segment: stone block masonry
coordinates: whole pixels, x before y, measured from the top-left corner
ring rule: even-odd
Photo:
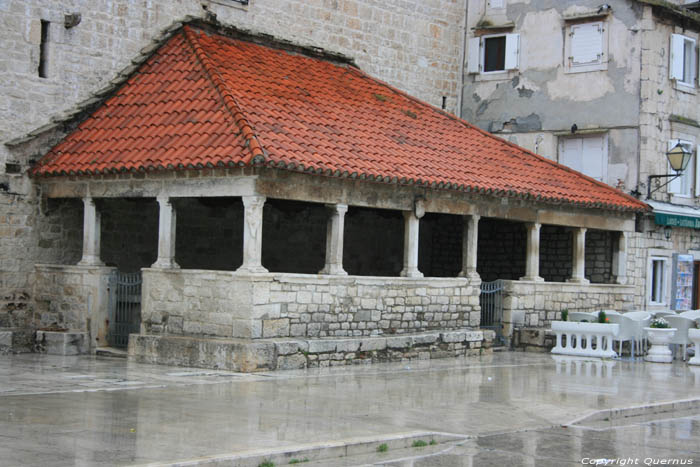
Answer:
[[[161,335],[131,335],[129,342],[129,359],[137,362],[222,369],[246,372],[311,368],[321,368],[354,364],[368,364],[387,361],[409,361],[452,357],[475,356],[492,352],[491,346],[495,335],[493,331],[471,330],[462,330],[439,332],[439,331],[393,336],[315,339],[215,339]]]
[[[479,281],[465,278],[400,278],[347,276],[343,277],[276,273],[250,276],[232,272],[218,271],[144,269],[144,294],[142,313],[143,331],[148,334],[157,334],[253,338],[305,337],[309,338],[392,335],[438,330],[450,330],[478,327],[480,322]]]
[[[503,300],[504,324],[506,335],[510,335],[513,328],[520,327],[543,328],[551,326],[552,321],[561,319],[561,311],[566,309],[570,312],[579,311],[595,311],[603,309],[613,309],[619,311],[628,311],[634,307],[636,287],[628,285],[604,284],[578,284],[558,282],[542,282],[504,281],[504,296]]]
[[[40,328],[64,328],[71,331],[86,334],[85,342],[80,345],[90,348],[106,345],[108,289],[108,278],[113,268],[88,266],[67,266],[37,265],[34,292],[36,306],[34,312],[34,326]]]

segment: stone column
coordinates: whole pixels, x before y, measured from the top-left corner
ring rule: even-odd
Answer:
[[[480,215],[472,215],[468,216],[464,216],[464,227],[462,241],[462,269],[458,276],[465,277],[475,279],[481,278],[477,272],[477,257],[478,235],[478,224],[480,219]]]
[[[263,213],[263,207],[266,200],[266,196],[242,196],[244,207],[244,225],[243,248],[243,262],[241,267],[236,271],[250,273],[262,273],[269,272],[262,265],[262,235]]]
[[[97,209],[93,197],[83,197],[84,209],[83,242],[83,255],[78,265],[93,266],[100,266],[104,264],[100,259],[101,216]]]
[[[161,196],[156,199],[159,205],[159,231],[158,254],[157,261],[150,267],[154,268],[169,269],[179,268],[179,266],[175,261],[176,223],[176,212],[169,197],[165,196]]]
[[[404,211],[405,224],[404,225],[404,258],[403,269],[400,276],[407,277],[423,277],[423,275],[418,269],[419,230],[419,219],[413,211]]]
[[[586,284],[590,282],[585,277],[585,236],[587,229],[585,228],[579,228],[574,230],[573,249],[573,266],[572,277],[566,281],[570,282]]]
[[[540,234],[541,224],[537,223],[530,223],[526,225],[527,231],[526,271],[525,276],[521,277],[520,280],[525,281],[545,282],[543,278],[539,276],[540,250]]]
[[[327,224],[325,266],[318,274],[343,275],[347,275],[347,273],[343,268],[343,252],[344,230],[344,216],[348,209],[346,204],[328,205],[328,207],[331,211]]]
[[[615,282],[618,284],[626,284],[627,260],[627,240],[628,236],[627,232],[620,231],[616,245],[614,245],[612,265],[612,273],[615,278]]]

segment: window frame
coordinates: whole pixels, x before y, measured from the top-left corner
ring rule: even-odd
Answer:
[[[646,300],[648,305],[653,306],[661,306],[666,307],[669,303],[669,284],[670,280],[669,276],[670,270],[670,256],[663,256],[651,252],[648,260],[647,273],[647,287]],[[654,275],[655,263],[661,263],[661,275],[656,275],[656,277],[660,277],[662,283],[657,286],[654,282],[655,274]],[[658,291],[661,295],[661,300],[653,301],[654,295],[658,295]],[[659,286],[661,290],[659,292]]]
[[[698,55],[697,40],[691,37],[681,34],[674,34],[670,37],[669,70],[669,78],[673,81],[678,89],[692,91],[696,90],[696,83],[698,79]],[[683,56],[681,61],[683,70],[683,77],[681,80],[676,74],[676,69],[675,64],[677,59],[674,44],[674,40],[682,41],[683,49]],[[686,82],[686,60],[690,60],[689,70],[690,75]],[[686,54],[685,43],[691,43],[690,53]]]
[[[500,32],[498,33],[488,34],[476,36],[469,39],[469,50],[467,58],[467,73],[476,75],[487,79],[492,76],[497,79],[508,75],[510,72],[519,70],[520,64],[520,51],[521,47],[520,38],[520,33]],[[505,37],[504,58],[504,69],[489,71],[484,71],[485,66],[486,42],[488,39]],[[516,47],[514,51],[515,58],[515,62],[514,66],[509,67],[509,52],[513,51],[512,46]],[[478,44],[478,52],[475,50]],[[478,63],[474,64],[477,60],[478,57]]]
[[[608,50],[608,25],[606,19],[599,18],[594,20],[590,19],[567,22],[565,29],[564,60],[564,73],[579,73],[595,71],[604,71],[608,69],[608,63],[609,59]],[[600,23],[602,30],[600,61],[595,63],[589,63],[577,65],[573,64],[572,45],[572,29],[578,26],[585,25],[594,25]]]

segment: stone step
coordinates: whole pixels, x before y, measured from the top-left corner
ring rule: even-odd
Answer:
[[[100,357],[122,358],[126,359],[128,355],[127,350],[110,347],[101,347],[96,349],[96,355]]]

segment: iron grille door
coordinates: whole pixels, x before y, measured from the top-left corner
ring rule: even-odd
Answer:
[[[480,292],[481,322],[481,328],[493,329],[499,336],[502,335],[503,297],[503,280],[496,280],[491,282],[482,282]]]
[[[141,289],[142,279],[141,272],[127,273],[116,271],[110,276],[109,285],[109,309],[108,344],[113,347],[124,348],[128,346],[129,333],[139,333],[141,318]]]

